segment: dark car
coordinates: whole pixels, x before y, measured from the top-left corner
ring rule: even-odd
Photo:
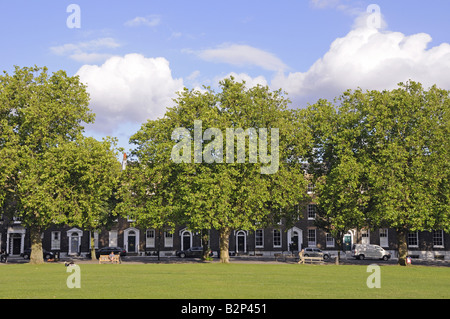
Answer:
[[[182,258],[189,257],[196,257],[201,258],[203,255],[203,247],[199,246],[197,247],[192,247],[186,250],[176,252],[176,255]],[[209,251],[209,256],[211,257],[213,256],[213,252],[211,251]]]
[[[120,254],[121,258],[122,256],[126,256],[126,252],[123,248],[119,247],[102,247],[104,248],[97,249],[96,252],[96,258],[99,258],[100,255],[109,255],[112,251],[115,255]],[[88,259],[89,258],[91,257],[91,253],[89,252],[87,255]]]
[[[55,258],[55,254],[52,252],[48,251],[44,249],[42,249],[43,251],[43,257],[45,260],[50,259],[51,259]],[[31,248],[24,249],[24,252],[21,254],[19,255],[21,256],[25,259],[29,259],[31,254]]]

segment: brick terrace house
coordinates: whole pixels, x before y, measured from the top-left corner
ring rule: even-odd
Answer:
[[[128,255],[147,256],[156,256],[159,249],[161,256],[174,256],[177,250],[184,250],[190,247],[202,245],[200,235],[182,226],[176,228],[173,233],[154,229],[142,229],[134,227],[131,221],[120,217],[112,228],[92,233],[82,229],[71,227],[51,227],[42,234],[43,249],[59,253],[60,257],[69,256],[84,256],[89,252],[90,238],[94,236],[96,248],[111,246],[123,247]],[[282,222],[274,227],[259,229],[255,231],[241,230],[233,230],[230,235],[230,251],[239,255],[260,256],[271,256],[277,253],[297,252],[300,248],[309,247],[316,247],[334,253],[338,251],[333,238],[314,225],[315,211],[315,204],[309,204],[293,228],[286,228]],[[408,241],[409,255],[416,258],[450,260],[450,235],[440,230],[425,232],[413,232],[408,234]],[[8,220],[0,216],[0,247],[13,256],[17,256],[30,246],[29,232],[21,224],[20,220]],[[353,243],[367,243],[380,245],[390,252],[394,258],[397,256],[396,237],[395,231],[385,228],[373,231],[367,230],[351,230],[344,237],[344,250],[350,250]],[[210,246],[216,255],[219,250],[219,236],[217,231],[212,229],[210,233]]]

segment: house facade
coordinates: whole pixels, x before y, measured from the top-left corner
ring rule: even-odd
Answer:
[[[166,257],[175,256],[176,250],[185,250],[193,246],[201,246],[201,235],[184,226],[168,231],[163,231],[156,229],[143,229],[135,227],[132,221],[124,218],[119,218],[114,226],[108,229],[104,229],[99,232],[92,232],[75,227],[60,227],[54,226],[46,230],[42,235],[43,249],[57,253],[60,257],[71,256],[86,256],[90,250],[91,237],[94,237],[95,248],[114,246],[125,248],[128,255],[143,256],[157,256]],[[311,204],[306,206],[299,219],[293,227],[286,227],[282,221],[273,227],[262,228],[255,231],[243,230],[233,230],[230,235],[229,242],[230,255],[271,256],[278,253],[297,253],[299,249],[307,247],[316,247],[329,252],[333,255],[337,254],[338,248],[334,240],[330,235],[315,226],[315,205]],[[414,258],[450,260],[450,235],[441,230],[421,232],[412,232],[408,234],[408,245],[409,255]],[[391,252],[392,258],[397,258],[397,240],[395,231],[387,228],[373,230],[351,230],[343,237],[344,251],[350,251],[352,244],[358,243],[379,245]],[[0,216],[0,249],[13,256],[17,256],[30,246],[29,232],[21,224],[20,220],[8,220]],[[209,232],[209,246],[217,257],[219,250],[219,232],[211,228]]]

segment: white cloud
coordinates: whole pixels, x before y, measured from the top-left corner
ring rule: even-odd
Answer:
[[[376,28],[370,27],[371,23],[364,23],[363,19],[359,17],[355,26],[347,35],[332,42],[327,53],[319,59],[305,72],[278,73],[271,81],[271,85],[274,89],[281,88],[289,93],[290,98],[296,103],[295,107],[316,102],[318,98],[332,99],[348,89],[355,89],[359,86],[363,89],[375,89],[379,90],[396,88],[399,82],[404,82],[411,80],[421,82],[426,88],[434,84],[444,88],[450,88],[450,44],[446,43],[430,48],[427,47],[432,39],[430,35],[423,33],[414,34],[408,36],[400,32],[382,31]],[[381,21],[383,26],[385,22]]]
[[[234,72],[231,72],[225,76],[216,78],[215,83],[218,83],[226,78],[230,78],[228,77],[232,76],[236,82],[240,82],[245,81],[245,85],[247,88],[251,88],[255,86],[260,85],[264,86],[268,85],[267,81],[264,76],[251,77],[251,76],[245,73],[240,73],[238,74]]]
[[[115,56],[110,58],[101,66],[91,65],[84,65],[77,72],[81,81],[87,85],[87,90],[90,94],[91,100],[90,106],[97,115],[93,130],[110,134],[122,124],[131,123],[142,123],[149,119],[155,119],[163,116],[168,106],[173,106],[172,100],[175,96],[175,92],[183,88],[183,79],[173,79],[168,61],[164,58],[147,58],[139,54],[128,54],[122,57]]]
[[[81,62],[87,63],[91,63],[103,61],[113,55],[109,53],[102,53],[97,51],[108,50],[117,48],[121,46],[115,39],[109,37],[105,37],[83,42],[73,43],[69,43],[58,46],[51,47],[50,50],[53,53],[57,55],[67,56],[76,61]]]
[[[287,66],[277,57],[273,54],[263,50],[246,45],[236,44],[223,44],[213,49],[208,49],[197,52],[196,53],[199,57],[207,61],[213,62],[226,63],[237,66],[256,66],[271,71],[279,71],[287,69]],[[185,52],[193,52],[191,51],[185,50]]]
[[[149,15],[151,16],[143,17],[135,17],[135,18],[124,23],[125,26],[132,27],[143,26],[154,27],[160,24],[162,18],[158,15]]]

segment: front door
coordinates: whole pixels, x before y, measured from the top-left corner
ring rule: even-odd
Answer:
[[[136,236],[133,234],[128,236],[128,252],[132,253],[136,252]]]
[[[191,244],[191,240],[190,233],[186,232],[185,232],[183,234],[183,250],[187,250],[191,247],[190,242]]]
[[[345,236],[344,234],[344,251],[350,251],[351,249],[351,235],[346,234]]]
[[[78,254],[79,244],[79,238],[77,233],[73,233],[71,238],[70,253],[73,254]]]
[[[13,240],[12,245],[12,254],[15,255],[19,255],[21,252],[21,236],[19,235],[17,236],[15,236],[11,239]]]
[[[237,251],[240,252],[245,252],[245,234],[243,232],[239,232],[237,236]]]
[[[299,239],[299,235],[297,231],[293,231],[293,236],[291,237],[291,241],[290,250],[293,251],[298,251],[299,249],[299,244],[298,246]]]

